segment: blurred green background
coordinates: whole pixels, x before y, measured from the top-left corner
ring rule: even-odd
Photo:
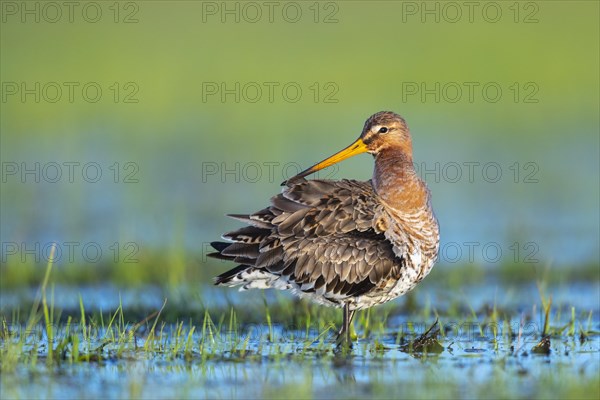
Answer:
[[[147,278],[160,283],[209,282],[210,275],[231,265],[206,261],[207,243],[239,224],[222,216],[228,212],[250,212],[263,208],[285,178],[342,148],[356,138],[369,114],[389,109],[404,115],[412,130],[416,164],[430,187],[442,231],[441,265],[473,264],[498,268],[505,263],[550,265],[567,270],[580,265],[599,265],[599,3],[590,1],[497,2],[493,9],[487,2],[478,3],[471,16],[463,3],[374,1],[277,3],[271,14],[262,2],[139,1],[78,3],[71,15],[65,5],[56,10],[39,2],[3,2],[0,46],[2,93],[0,126],[2,170],[1,197],[2,287],[10,288],[29,283],[42,272],[48,243],[56,242],[63,252],[56,273],[91,274],[97,280],[133,283]],[[323,174],[329,178],[369,179],[373,160],[365,154]]]

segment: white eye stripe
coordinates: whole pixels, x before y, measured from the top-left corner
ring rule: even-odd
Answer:
[[[384,134],[388,132],[389,132],[390,129],[387,127],[383,125],[376,125],[372,127],[371,130],[373,133]]]

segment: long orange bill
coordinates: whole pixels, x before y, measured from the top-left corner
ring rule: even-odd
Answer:
[[[324,160],[318,163],[283,182],[282,186],[295,181],[323,169],[335,164],[355,155],[366,152],[367,150],[367,146],[360,137],[354,143]]]

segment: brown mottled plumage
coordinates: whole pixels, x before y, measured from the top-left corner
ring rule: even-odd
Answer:
[[[349,327],[355,310],[366,308],[389,301],[409,291],[429,273],[437,257],[439,242],[439,228],[431,207],[429,190],[413,168],[411,136],[403,118],[393,112],[379,112],[368,119],[358,140],[348,147],[287,181],[282,193],[272,198],[270,206],[253,214],[231,216],[249,225],[222,237],[233,243],[217,242],[211,243],[217,251],[210,256],[237,262],[239,266],[218,276],[215,281],[216,285],[239,286],[243,289],[258,288],[273,288],[287,290],[322,304],[344,308],[344,324],[340,333],[341,340],[349,340]],[[353,180],[304,180],[305,176],[361,152],[370,152],[375,158],[375,168],[372,180],[361,182]]]

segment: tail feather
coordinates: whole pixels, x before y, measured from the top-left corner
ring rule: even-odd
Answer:
[[[271,233],[271,229],[266,229],[258,228],[251,226],[245,226],[235,231],[229,232],[223,235],[222,234],[222,238],[234,242],[244,243],[248,244],[259,243],[264,239],[268,237]]]
[[[226,285],[232,281],[238,274],[249,268],[251,268],[245,265],[240,265],[219,275],[214,278],[214,284],[217,285]]]
[[[229,256],[222,254],[223,250],[227,248],[231,243],[221,242],[215,241],[210,243],[211,246],[218,251],[211,253],[207,254],[208,257],[224,260],[232,261],[236,258],[235,257]]]
[[[214,252],[212,253],[208,253],[207,256],[208,257],[223,260],[230,261],[234,261],[235,259],[235,257],[223,255],[222,253],[218,252]]]
[[[216,241],[214,241],[210,243],[210,244],[213,248],[219,252],[221,252],[227,247],[231,244],[231,243]]]
[[[221,285],[233,287],[236,286],[240,286],[240,290],[257,289],[264,289],[273,288],[283,290],[289,289],[292,287],[289,283],[279,280],[279,277],[267,271],[250,266],[244,265],[240,265],[220,275],[215,278],[215,285]]]
[[[266,229],[270,229],[273,227],[270,221],[264,221],[261,215],[256,215],[234,214],[227,214],[227,216],[237,220],[248,224],[254,227]]]
[[[263,289],[270,288],[285,289],[290,286],[285,282],[278,282],[279,276],[269,271],[269,267],[278,270],[282,270],[279,266],[282,262],[283,253],[280,241],[276,238],[268,240],[273,231],[272,221],[275,216],[269,207],[250,215],[242,214],[233,214],[228,216],[249,224],[232,232],[226,233],[221,237],[228,241],[216,241],[209,243],[216,251],[207,255],[212,258],[233,261],[239,265],[215,277],[214,284],[228,286],[240,286],[240,290],[253,289]]]

